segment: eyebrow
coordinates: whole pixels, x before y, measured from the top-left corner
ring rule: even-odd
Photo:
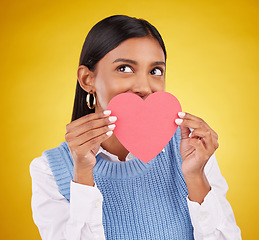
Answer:
[[[138,64],[136,61],[129,59],[120,58],[116,59],[113,63],[120,62],[125,62],[130,63],[135,65],[139,65]],[[150,65],[153,66],[157,65],[161,65],[165,66],[165,62],[161,61],[157,61],[155,62],[154,62]]]

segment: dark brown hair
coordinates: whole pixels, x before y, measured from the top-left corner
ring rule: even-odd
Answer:
[[[166,51],[165,46],[163,40],[161,36],[155,27],[145,20],[127,16],[123,15],[116,15],[105,18],[92,27],[85,39],[82,49],[79,62],[79,66],[83,65],[89,68],[90,71],[94,71],[97,63],[109,52],[115,48],[121,43],[126,40],[130,38],[150,36],[154,37],[159,43],[164,53],[166,60]],[[72,118],[72,122],[73,121],[87,114],[94,113],[96,109],[89,109],[86,104],[86,97],[88,93],[82,89],[78,81],[77,82],[74,103]]]

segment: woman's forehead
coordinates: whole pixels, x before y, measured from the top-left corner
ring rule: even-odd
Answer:
[[[140,38],[131,38],[124,41],[118,46],[117,47],[106,54],[103,59],[104,61],[108,61],[112,63],[117,59],[128,59],[136,61],[136,62],[143,61],[148,62],[146,61],[153,62],[157,61],[161,62],[165,62],[165,58],[163,50],[157,40],[151,37],[142,37]]]

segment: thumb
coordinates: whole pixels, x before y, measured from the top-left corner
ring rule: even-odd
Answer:
[[[191,132],[192,131],[188,128],[190,127],[185,127],[180,125],[179,128],[180,126],[181,134],[181,139],[185,139],[190,137],[189,136]]]
[[[100,146],[100,144],[99,144],[95,146],[91,149],[91,151],[94,155],[95,156],[99,150]]]

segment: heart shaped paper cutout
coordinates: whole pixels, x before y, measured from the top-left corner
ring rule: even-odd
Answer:
[[[114,122],[116,126],[113,132],[123,146],[137,158],[146,163],[150,161],[159,154],[168,143],[174,134],[178,126],[175,122],[175,119],[178,118],[178,112],[182,111],[180,103],[175,96],[167,92],[156,92],[151,94],[144,100],[136,94],[130,93],[121,93],[112,98],[107,107],[107,110],[111,110],[111,116],[116,116],[118,121]]]

